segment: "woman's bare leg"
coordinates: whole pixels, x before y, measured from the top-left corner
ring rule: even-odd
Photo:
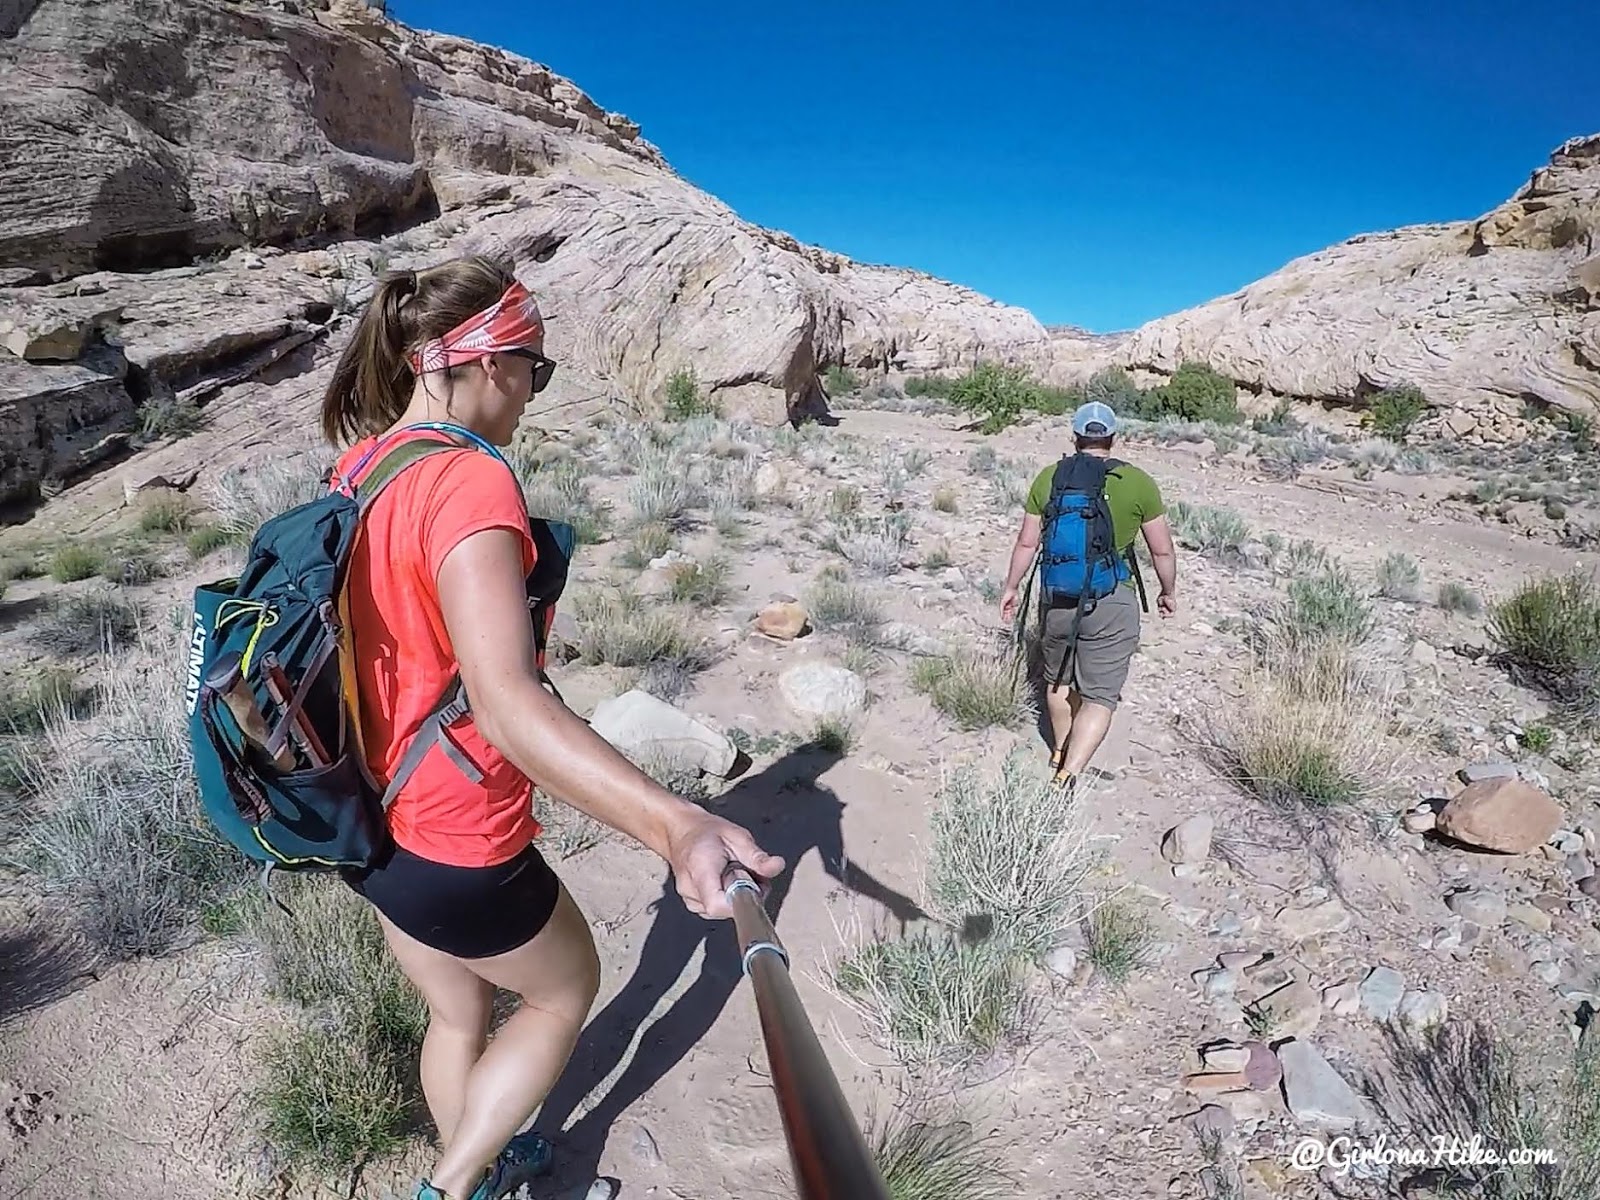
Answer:
[[[468,1074],[484,1050],[492,1012],[493,986],[447,954],[426,946],[407,935],[378,913],[387,943],[404,973],[420,990],[429,1008],[429,1025],[421,1048],[420,1073],[424,1094],[442,1145],[448,1145],[453,1137],[464,1105]]]
[[[545,928],[530,943],[505,954],[483,959],[455,960],[487,982],[518,994],[524,1003],[500,1028],[467,1075],[463,1111],[429,1181],[453,1200],[465,1200],[503,1147],[533,1114],[564,1068],[599,988],[599,964],[588,924],[563,885],[554,913]]]

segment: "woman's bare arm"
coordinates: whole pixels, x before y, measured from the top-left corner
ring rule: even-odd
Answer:
[[[687,907],[711,917],[728,915],[720,881],[728,862],[737,861],[763,880],[783,870],[784,862],[760,850],[748,831],[659,786],[541,685],[525,593],[519,540],[507,530],[488,530],[468,536],[448,553],[441,566],[438,583],[441,605],[477,726],[484,737],[547,793],[640,842],[670,864]]]

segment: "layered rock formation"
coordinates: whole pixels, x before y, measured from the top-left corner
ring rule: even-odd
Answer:
[[[1482,440],[1511,433],[1526,405],[1592,414],[1600,405],[1600,134],[1569,140],[1505,203],[1476,220],[1412,227],[1360,237],[1298,259],[1238,292],[1145,325],[1119,341],[1101,361],[1167,375],[1186,359],[1200,359],[1250,388],[1286,397],[1349,404],[1385,387],[1409,381],[1422,389],[1434,410],[1423,431]]]
[[[0,0],[0,503],[29,498],[139,444],[146,421],[163,406],[244,404],[273,384],[274,419],[302,429],[376,271],[472,250],[511,251],[550,315],[551,351],[563,362],[553,400],[595,396],[648,406],[676,368],[692,366],[704,388],[770,421],[825,407],[819,376],[830,363],[904,370],[955,370],[987,357],[1020,364],[1059,384],[1114,363],[1159,376],[1196,357],[1263,394],[1349,404],[1401,380],[1419,384],[1438,411],[1423,427],[1466,437],[1497,436],[1528,402],[1583,412],[1600,403],[1600,136],[1569,141],[1510,201],[1478,220],[1369,235],[1303,258],[1238,293],[1117,336],[1045,328],[1030,314],[914,271],[862,264],[749,223],[676,175],[636,126],[539,64],[490,47],[406,28],[356,0]]]
[[[913,272],[863,266],[749,224],[675,175],[629,119],[606,111],[545,67],[493,48],[405,28],[355,0],[11,0],[0,11],[0,286],[0,323],[12,321],[21,353],[0,375],[0,503],[72,473],[130,444],[138,402],[187,393],[201,400],[316,336],[326,343],[304,360],[307,396],[318,390],[343,335],[339,312],[363,297],[362,267],[270,255],[270,249],[378,237],[425,225],[416,242],[431,258],[464,250],[511,250],[552,314],[552,352],[600,386],[634,402],[649,402],[677,366],[692,365],[704,388],[751,401],[770,420],[823,406],[818,367],[837,361],[942,368],[1002,356],[1049,368],[1051,337],[1030,314]],[[104,300],[118,309],[106,335],[83,342],[93,360],[68,369],[38,340],[64,321],[73,328]]]

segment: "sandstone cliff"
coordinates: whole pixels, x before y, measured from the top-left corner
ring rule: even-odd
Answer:
[[[1591,414],[1600,406],[1600,134],[1569,140],[1505,203],[1476,220],[1419,226],[1362,236],[1305,257],[1231,295],[1147,324],[1094,360],[1166,375],[1185,359],[1200,359],[1252,389],[1300,399],[1350,405],[1384,387],[1407,381],[1420,386],[1435,409],[1421,431],[1481,439],[1513,432],[1525,404]]]
[[[772,419],[825,405],[817,373],[830,362],[940,369],[998,356],[1049,369],[1052,338],[1031,315],[915,272],[858,264],[748,223],[676,175],[628,118],[604,110],[546,67],[497,49],[406,28],[351,0],[0,0],[0,347],[1,502],[33,495],[44,480],[66,481],[138,440],[138,406],[177,398],[225,405],[265,368],[302,371],[292,395],[306,412],[347,329],[342,314],[365,296],[374,264],[410,265],[462,250],[513,249],[551,316],[551,344],[567,391],[649,404],[678,365],[693,365],[703,386]]]

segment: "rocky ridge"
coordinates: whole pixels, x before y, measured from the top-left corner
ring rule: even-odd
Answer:
[[[1421,225],[1357,237],[1294,260],[1278,271],[1230,295],[1146,324],[1091,361],[1090,366],[1118,365],[1163,377],[1187,359],[1203,360],[1249,389],[1272,397],[1357,406],[1380,389],[1406,383],[1420,387],[1432,408],[1418,432],[1469,440],[1503,440],[1518,434],[1525,405],[1592,416],[1600,406],[1600,134],[1569,139],[1504,203],[1475,220]]]

